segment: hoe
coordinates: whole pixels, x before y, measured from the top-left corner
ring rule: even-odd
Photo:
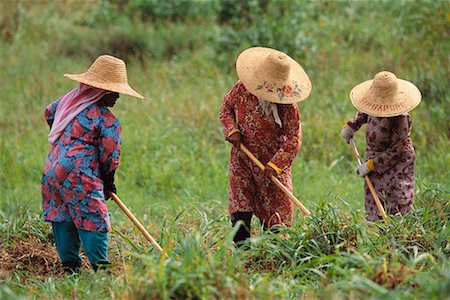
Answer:
[[[271,179],[289,198],[302,212],[305,216],[309,216],[311,214],[307,208],[285,187],[275,176],[272,176]],[[251,152],[247,147],[242,144],[240,144],[240,148],[257,166],[262,170],[264,170],[264,166]]]
[[[376,205],[381,215],[386,222],[388,222],[388,218],[383,207],[375,189],[368,175],[367,174],[364,178],[374,199]],[[353,139],[350,139],[349,142],[351,148],[354,155],[357,160],[359,165],[361,165],[362,161],[357,149],[353,141]]]
[[[164,251],[163,250],[159,244],[156,241],[148,232],[143,226],[131,212],[118,197],[116,194],[111,192],[110,194],[112,198],[116,203],[129,218],[135,225],[152,244],[160,254]]]

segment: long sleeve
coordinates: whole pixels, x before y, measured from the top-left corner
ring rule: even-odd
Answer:
[[[219,119],[223,126],[223,131],[225,139],[226,139],[232,134],[239,131],[236,120],[236,115],[235,108],[236,98],[238,94],[241,83],[238,81],[233,87],[227,94],[224,98],[224,100],[221,106],[219,117]]]
[[[406,114],[390,119],[390,126],[392,129],[391,143],[390,147],[386,150],[377,154],[371,158],[374,164],[375,169],[379,173],[383,173],[390,169],[402,160],[403,153],[407,144],[409,140],[410,127],[409,118]]]
[[[347,122],[348,127],[349,126],[355,131],[359,130],[362,125],[366,123],[367,123],[368,115],[362,112],[357,112],[354,117]]]
[[[115,171],[119,165],[120,159],[121,137],[121,126],[119,121],[109,112],[104,115],[103,121],[100,125],[99,153],[100,170],[101,174],[109,173]]]
[[[46,107],[44,115],[47,123],[51,129],[54,120],[57,107],[60,101],[61,100],[57,100],[53,102]]]
[[[293,161],[297,155],[301,146],[302,140],[302,136],[300,114],[298,107],[294,104],[295,105],[291,105],[283,107],[284,112],[282,115],[284,133],[283,136],[284,141],[279,149],[272,158],[268,164],[270,166],[276,170],[278,174],[290,167]]]

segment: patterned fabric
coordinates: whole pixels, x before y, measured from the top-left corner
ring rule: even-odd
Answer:
[[[42,195],[44,220],[58,222],[73,222],[78,229],[93,231],[105,232],[110,230],[110,221],[103,190],[103,183],[99,175],[116,170],[119,164],[121,135],[121,127],[117,118],[106,108],[93,103],[84,110],[70,122],[56,142],[52,145],[45,164],[42,179]],[[59,100],[52,103],[46,108],[45,115],[47,122],[51,127]]]
[[[272,163],[284,172],[276,177],[292,192],[291,165],[301,146],[302,137],[299,111],[296,104],[278,105],[279,115],[283,123],[281,127],[275,123],[273,115],[265,115],[259,103],[258,98],[247,91],[239,80],[224,98],[219,117],[222,124],[225,138],[227,138],[229,133],[234,130],[239,130],[242,137],[242,142],[263,164]],[[293,218],[293,208],[290,199],[270,180],[263,173],[242,151],[232,146],[230,158],[229,179],[229,200],[228,209],[230,214],[238,212],[252,212],[265,223],[270,225],[284,223],[289,226]]]
[[[406,113],[402,115],[394,117],[373,117],[359,111],[347,124],[355,131],[359,129],[364,123],[367,123],[366,132],[366,159],[371,159],[376,171],[368,174],[375,187],[382,203],[387,213],[392,214],[400,213],[403,215],[409,212],[413,206],[414,192],[414,172],[415,152],[410,138],[411,122],[410,116]],[[373,198],[366,184],[365,185],[365,200],[366,218],[370,221],[374,221],[380,219],[379,213]]]
[[[48,137],[49,143],[54,143],[64,130],[69,123],[74,118],[83,110],[92,104],[95,103],[110,91],[100,89],[81,83],[79,85],[61,98],[59,104],[55,113],[53,123]]]

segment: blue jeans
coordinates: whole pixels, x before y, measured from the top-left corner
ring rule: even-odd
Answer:
[[[74,222],[52,222],[52,229],[57,250],[60,258],[63,264],[81,263],[81,257],[79,253],[80,249],[80,244],[83,244],[83,247],[91,264],[95,269],[100,264],[109,264],[108,257],[108,236],[107,232],[88,231],[75,228]]]

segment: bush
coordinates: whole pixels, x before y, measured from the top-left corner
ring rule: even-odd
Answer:
[[[264,46],[278,49],[287,53],[291,56],[303,59],[310,55],[314,55],[317,47],[316,39],[313,34],[314,32],[308,21],[309,15],[315,4],[311,2],[295,1],[243,1],[236,5],[232,5],[230,1],[222,1],[222,7],[219,17],[219,21],[223,23],[215,35],[216,39],[214,44],[216,51],[224,56],[226,61],[231,57],[235,58],[240,51],[250,46]]]
[[[144,22],[152,21],[151,22],[164,20],[174,22],[182,22],[191,19],[201,19],[210,17],[214,18],[217,13],[219,1],[217,0],[202,1],[180,0],[168,0],[164,1],[152,0],[131,0],[129,3],[129,11],[131,15],[137,14]]]

